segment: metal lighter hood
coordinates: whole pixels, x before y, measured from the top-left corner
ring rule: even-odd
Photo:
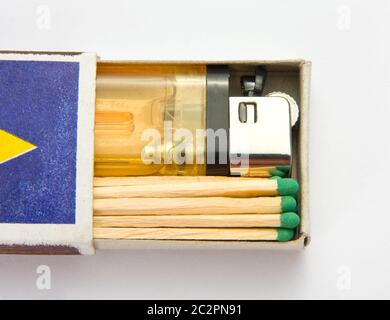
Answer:
[[[250,97],[229,97],[229,118],[230,136],[229,143],[230,165],[230,171],[232,175],[261,175],[261,170],[275,166],[291,166],[291,131],[290,108],[288,101],[280,97]]]

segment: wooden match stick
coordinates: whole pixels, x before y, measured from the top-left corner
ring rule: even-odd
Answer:
[[[233,179],[236,181],[246,181],[254,179],[259,180],[269,180],[265,178],[230,177],[222,176],[141,176],[135,177],[94,177],[94,187],[126,186],[139,185],[167,184],[180,183],[186,183],[209,182],[227,182]]]
[[[214,198],[130,198],[108,199],[94,199],[94,216],[130,215],[160,215],[169,214],[173,215],[190,214],[251,214],[258,213],[269,214],[295,211],[297,203],[293,197],[289,196],[284,196],[280,197],[237,198],[216,197]]]
[[[94,228],[109,227],[134,228],[163,227],[186,228],[190,227],[225,228],[237,228],[260,227],[271,227],[294,228],[299,225],[300,219],[296,213],[290,212],[281,214],[249,214],[227,215],[188,215],[138,216],[98,216],[94,217],[93,222]]]
[[[166,184],[162,187],[160,184],[119,186],[98,187],[94,188],[94,199],[111,198],[133,198],[137,197],[148,198],[152,198],[156,197],[161,198],[186,197],[252,197],[265,196],[294,195],[298,190],[298,183],[292,179],[282,179],[278,180],[264,179],[239,179],[232,178],[228,179],[224,179],[204,181],[200,181],[187,179],[183,182]]]
[[[197,228],[94,228],[94,239],[121,239],[144,240],[199,240],[246,241],[280,241],[282,242],[291,240],[294,235],[294,231],[291,229],[275,228],[235,228],[225,229]]]

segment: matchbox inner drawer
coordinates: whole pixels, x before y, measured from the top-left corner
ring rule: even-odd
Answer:
[[[237,62],[225,61],[220,63],[229,64],[230,76],[230,96],[241,96],[240,77],[254,71],[255,66],[260,65],[264,66],[268,72],[267,79],[263,94],[279,91],[284,92],[293,97],[300,107],[299,123],[292,130],[293,165],[292,176],[300,183],[299,202],[298,211],[301,217],[301,223],[296,233],[295,240],[283,243],[276,242],[226,241],[156,240],[138,240],[94,239],[96,249],[154,248],[164,248],[168,249],[175,248],[241,248],[245,249],[258,248],[300,249],[309,243],[308,196],[307,184],[308,178],[307,143],[308,136],[307,131],[307,113],[309,97],[310,63],[302,60],[296,61],[267,61]],[[121,70],[142,64],[146,64],[152,67],[161,63],[141,62],[117,62],[97,61],[97,74],[99,78],[99,71],[105,69],[118,70],[118,76]],[[192,62],[178,64],[195,64]],[[176,64],[174,61],[168,64]]]

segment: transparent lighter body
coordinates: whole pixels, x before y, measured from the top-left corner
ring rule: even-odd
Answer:
[[[95,176],[134,176],[157,175],[205,175],[205,170],[205,138],[195,131],[205,129],[206,69],[205,65],[116,64],[106,63],[99,63],[97,73],[95,136]],[[184,129],[193,137],[193,149],[186,147],[185,161],[176,161],[174,154],[182,141],[179,134],[176,138],[177,131]],[[153,133],[158,133],[157,136],[152,137]]]

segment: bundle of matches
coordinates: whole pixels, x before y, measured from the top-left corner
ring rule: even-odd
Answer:
[[[200,176],[196,177],[189,176],[185,177],[154,176],[148,177],[94,178],[94,237],[102,239],[173,240],[276,241],[290,241],[294,235],[294,229],[299,225],[300,219],[296,213],[297,203],[294,197],[298,190],[298,183],[293,179],[274,179]]]

